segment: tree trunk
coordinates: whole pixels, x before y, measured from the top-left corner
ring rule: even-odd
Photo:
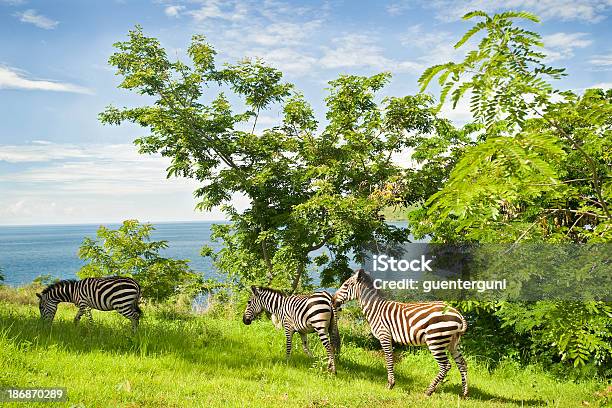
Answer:
[[[295,276],[294,277],[291,290],[291,293],[294,293],[299,285],[300,279],[304,270],[305,266],[303,262],[298,265]]]
[[[271,263],[267,249],[266,241],[262,241],[262,250],[263,256],[267,266],[268,272],[267,270],[268,285],[270,284],[274,276],[273,273],[273,267]]]

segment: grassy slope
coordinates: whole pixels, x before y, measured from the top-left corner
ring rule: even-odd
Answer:
[[[67,386],[70,399],[66,406],[140,406],[276,406],[389,407],[401,406],[440,407],[581,406],[584,400],[597,407],[594,394],[604,386],[593,382],[579,384],[558,382],[536,369],[502,365],[491,373],[470,358],[471,398],[459,401],[460,380],[456,367],[450,372],[448,381],[429,399],[421,394],[437,371],[435,363],[428,353],[405,353],[396,368],[396,388],[390,391],[386,389],[386,377],[380,352],[356,348],[350,335],[346,335],[336,377],[324,372],[325,363],[322,358],[312,361],[297,346],[288,364],[284,358],[284,336],[267,321],[260,321],[246,327],[237,319],[208,316],[168,321],[149,312],[136,336],[130,336],[128,321],[113,313],[94,312],[95,323],[91,325],[85,319],[79,328],[70,323],[75,311],[71,306],[62,306],[51,329],[39,325],[37,307],[0,302],[0,386]],[[323,357],[323,350],[316,337],[311,337],[311,346],[315,355]],[[299,347],[299,335],[293,340]]]

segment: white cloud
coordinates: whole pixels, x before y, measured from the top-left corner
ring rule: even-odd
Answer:
[[[609,55],[596,55],[592,56],[589,60],[589,63],[598,66],[612,66],[612,54],[607,54]]]
[[[457,39],[454,35],[449,32],[445,31],[426,29],[423,28],[422,23],[408,27],[407,29],[399,38],[402,45],[410,48],[425,49],[429,49],[440,46],[441,44],[445,44],[452,48]]]
[[[425,28],[420,24],[409,27],[399,38],[402,45],[409,50],[417,52],[421,54],[417,59],[421,64],[422,69],[429,66],[463,58],[468,51],[474,47],[469,44],[465,45],[459,49],[455,49],[454,45],[458,39],[458,36],[446,31],[436,30],[432,30]]]
[[[9,145],[0,146],[0,161],[4,161],[10,163],[24,163],[45,162],[64,159],[85,158],[89,156],[81,149],[71,145],[54,145],[44,141],[36,141],[27,146]]]
[[[264,49],[256,49],[250,52],[254,56],[260,57],[268,64],[280,70],[286,74],[303,75],[309,73],[317,62],[317,58],[308,54],[301,52],[289,47],[285,47],[281,48],[276,48],[268,50]]]
[[[441,31],[437,30],[433,31],[425,29],[420,24],[409,27],[400,37],[400,41],[403,46],[409,49],[426,52],[417,59],[425,65],[432,65],[462,58],[474,44],[465,45],[459,49],[455,49],[454,45],[460,37],[449,32]],[[545,47],[544,52],[547,56],[546,60],[550,62],[558,60],[572,58],[575,49],[589,47],[593,42],[589,37],[589,33],[579,32],[571,33],[559,32],[542,37]]]
[[[585,38],[590,34],[581,32],[569,33],[560,32],[549,35],[543,37],[543,41],[545,46],[553,48],[583,48],[588,46],[592,44],[592,40]]]
[[[30,198],[22,197],[14,201],[8,202],[0,211],[0,221],[4,218],[8,220],[19,218],[29,218],[43,214],[52,215],[53,216],[48,218],[56,218],[58,215],[71,216],[78,214],[78,209],[73,206],[59,206],[55,200],[37,200]]]
[[[191,2],[180,2],[185,8],[180,11],[180,15],[190,17],[196,31],[204,32],[226,57],[240,59],[244,57],[259,57],[269,64],[281,70],[286,74],[299,76],[310,74],[321,53],[319,45],[313,39],[326,21],[324,7],[306,7],[274,0],[266,0],[256,4],[239,0],[196,0]],[[173,4],[178,4],[178,0],[174,0]],[[214,30],[210,29],[214,23]]]
[[[588,38],[589,34],[587,33],[556,33],[542,37],[542,41],[544,44],[544,54],[546,54],[546,61],[550,62],[572,58],[574,55],[574,49],[579,48],[585,48],[591,45],[594,42]]]
[[[347,68],[371,68],[379,71],[388,70],[398,73],[401,72],[418,72],[423,68],[423,64],[413,61],[403,61],[387,58],[384,54],[384,49],[377,44],[372,35],[358,34],[349,34],[333,40],[335,47],[323,46],[324,54],[318,63],[324,68],[330,69]]]
[[[167,6],[164,10],[164,13],[169,17],[179,17],[181,12],[185,9],[185,6],[179,5],[169,5],[171,6]]]
[[[560,32],[549,35],[543,37],[542,40],[544,44],[545,50],[544,52],[547,56],[546,60],[550,62],[559,60],[572,58],[574,55],[574,49],[579,48],[584,48],[590,46],[593,41],[587,38],[589,34],[581,32],[569,33]]]
[[[167,190],[192,192],[196,183],[189,179],[173,178],[169,181],[165,178],[169,160],[159,155],[141,155],[133,144],[95,145],[85,145],[59,144],[42,141],[22,145],[0,145],[0,161],[16,164],[19,171],[0,175],[0,182],[31,183],[38,185],[53,185],[54,189],[92,194],[106,192],[133,194],[140,192],[154,191],[159,188]]]
[[[442,117],[450,120],[454,123],[458,125],[462,125],[470,122],[473,118],[470,108],[469,102],[472,95],[469,91],[458,103],[456,107],[453,110],[452,102],[446,102],[442,107],[439,114]]]
[[[27,78],[24,71],[9,67],[0,65],[0,89],[12,89],[35,90],[66,92],[86,94],[93,94],[93,91],[87,88],[77,85],[47,80]]]
[[[195,188],[195,184],[192,180],[180,179],[165,180],[165,169],[168,164],[167,160],[162,160],[155,158],[142,158],[137,161],[114,160],[110,159],[96,158],[91,160],[60,162],[51,162],[44,166],[34,168],[14,174],[0,176],[0,181],[26,184],[33,186],[33,190],[53,186],[53,190],[77,193],[83,195],[102,194],[106,193],[119,194],[134,194],[152,192],[160,189],[166,191],[183,192],[189,196]]]
[[[587,87],[586,89],[596,88],[607,89],[611,89],[612,87],[612,82],[603,82],[601,83],[597,83]]]
[[[24,151],[39,156],[42,145],[49,151],[43,155],[51,160],[41,166],[26,168],[0,176],[0,184],[8,185],[0,199],[0,224],[81,223],[85,222],[118,221],[129,218],[152,221],[224,219],[224,215],[218,208],[206,213],[194,211],[195,201],[191,195],[198,183],[189,179],[165,178],[168,159],[157,156],[139,155],[133,145],[94,145],[84,146],[64,145],[45,142],[19,146]],[[234,195],[231,202],[240,210],[246,208],[249,202],[244,196]],[[7,146],[1,146],[0,150],[5,151]]]
[[[239,1],[229,0],[231,1],[211,0],[198,0],[199,8],[186,12],[197,22],[203,22],[210,19],[214,19],[230,21],[242,21],[248,16],[248,10],[247,5]]]
[[[533,12],[544,19],[559,19],[563,21],[573,21],[580,20],[595,23],[603,20],[607,17],[607,13],[612,4],[609,0],[434,0],[423,3],[437,10],[437,18],[446,21],[454,21],[459,19],[468,12],[475,10],[480,10],[490,13],[506,10],[525,10]]]
[[[16,15],[20,20],[22,22],[32,24],[40,28],[48,30],[55,29],[59,23],[59,22],[51,19],[43,15],[39,14],[35,9],[29,9],[22,12],[16,13]]]
[[[135,194],[115,194],[111,191],[98,195],[84,195],[50,190],[46,191],[26,192],[16,191],[0,197],[0,225],[78,224],[91,223],[101,224],[118,223],[126,219],[137,219],[143,222],[193,221],[216,220],[227,219],[220,209],[214,209],[209,212],[194,211],[194,201],[190,194],[178,194],[174,191],[142,192]],[[237,196],[232,198],[232,203],[237,203],[239,208],[245,208],[249,202],[242,197]]]
[[[401,15],[407,10],[411,7],[410,6],[409,2],[405,1],[399,1],[387,5],[386,8],[387,13],[391,15],[392,16],[397,16]]]
[[[0,176],[0,224],[80,223],[84,222],[117,221],[129,218],[158,221],[168,220],[223,219],[223,214],[217,209],[207,213],[195,212],[193,193],[198,184],[194,180],[178,178],[165,179],[169,159],[156,155],[140,155],[134,145],[123,144],[115,145],[88,145],[80,146],[39,141],[23,145],[0,145],[0,160],[10,161]],[[249,203],[244,197],[236,195],[231,202],[243,210]]]
[[[285,22],[274,22],[255,29],[248,37],[249,40],[259,45],[266,46],[291,45],[297,45],[308,39],[310,35],[322,25],[322,20],[312,20],[299,23]]]

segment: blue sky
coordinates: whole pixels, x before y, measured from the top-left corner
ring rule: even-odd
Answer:
[[[566,67],[569,75],[557,86],[578,91],[591,86],[612,86],[612,0],[535,0],[487,1],[482,0],[378,1],[245,1],[241,0],[137,1],[60,1],[0,0],[0,224],[98,223],[116,222],[129,218],[152,221],[221,219],[221,212],[195,213],[192,192],[195,186],[191,180],[165,180],[165,158],[138,155],[131,141],[147,131],[132,126],[110,127],[99,125],[96,115],[110,103],[121,106],[145,103],[142,99],[116,88],[120,80],[106,64],[114,42],[125,39],[127,31],[139,23],[149,35],[157,36],[172,55],[182,56],[192,34],[203,33],[219,52],[218,62],[232,62],[246,56],[260,57],[282,70],[287,80],[297,84],[322,118],[326,82],[342,73],[369,74],[390,70],[395,77],[384,93],[399,96],[416,92],[418,75],[429,65],[459,58],[463,55],[451,46],[471,24],[460,20],[463,13],[479,8],[491,13],[508,9],[532,11],[543,18],[542,24],[526,24],[542,34],[551,65]],[[469,115],[462,105],[456,110],[444,109],[444,114],[461,124]],[[270,126],[279,118],[270,110],[259,122]],[[234,197],[243,206],[243,197]]]

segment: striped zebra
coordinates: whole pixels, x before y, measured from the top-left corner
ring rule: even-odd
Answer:
[[[115,310],[132,321],[132,331],[136,330],[142,312],[138,305],[140,294],[140,286],[135,280],[125,277],[102,277],[98,278],[88,278],[81,280],[61,280],[47,287],[40,293],[36,294],[39,299],[39,309],[43,320],[53,321],[59,303],[66,302],[75,304],[79,309],[74,319],[75,324],[79,322],[83,314],[87,314],[90,320],[93,321],[91,309],[106,311]]]
[[[393,343],[418,346],[426,345],[433,355],[439,366],[439,372],[425,392],[428,396],[434,392],[438,384],[444,379],[451,367],[445,350],[449,350],[461,374],[463,396],[466,397],[468,392],[467,373],[467,365],[458,347],[459,339],[465,332],[467,328],[467,323],[464,317],[455,309],[446,305],[442,302],[412,303],[403,303],[385,300],[374,286],[371,276],[361,269],[343,283],[334,296],[336,306],[356,298],[371,328],[372,334],[379,340],[385,355],[389,389],[393,388],[395,382],[393,360]]]
[[[243,317],[244,324],[248,325],[265,310],[272,315],[275,319],[284,329],[286,337],[286,355],[288,359],[292,349],[292,338],[296,331],[300,334],[304,351],[310,358],[314,357],[308,347],[307,334],[316,331],[327,353],[328,359],[328,370],[334,373],[336,372],[334,355],[340,351],[340,339],[331,295],[325,291],[317,292],[311,295],[287,295],[277,290],[269,288],[251,286],[252,293],[246,307]]]

